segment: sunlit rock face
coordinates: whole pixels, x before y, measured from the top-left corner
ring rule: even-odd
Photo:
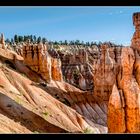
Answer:
[[[140,123],[139,122],[139,111],[140,107],[138,103],[139,101],[139,97],[140,91],[137,81],[136,83],[135,75],[133,75],[133,71],[135,56],[132,48],[123,48],[121,52],[121,60],[120,67],[121,67],[117,76],[118,77],[116,83],[114,84],[112,92],[109,100],[108,111],[108,124],[109,132],[117,133],[120,132],[130,132],[130,133],[134,132],[138,132],[140,131],[139,128]]]
[[[115,83],[112,90],[112,93],[110,97],[108,111],[108,131],[114,133],[124,133],[126,129],[125,122],[125,112],[124,97],[122,93],[122,90],[118,90],[117,86],[116,85]]]
[[[47,50],[47,46],[42,44],[42,43],[38,44],[34,44],[34,45],[27,44],[23,47],[23,51],[24,63],[29,66],[32,70],[36,72],[42,76],[42,78],[48,82],[50,82],[52,80],[62,81],[63,77],[62,79],[61,65],[61,61],[59,59],[51,57],[48,52]]]
[[[104,100],[109,100],[109,97],[112,91],[112,88],[116,80],[116,75],[117,63],[115,59],[115,58],[117,55],[116,50],[115,52],[115,48],[111,48],[107,45],[102,45],[101,48],[101,53],[100,57],[97,62],[95,66],[95,72],[93,81],[94,83],[94,96],[95,96]]]
[[[3,32],[0,37],[0,48],[5,49],[6,48],[5,44],[5,40]]]
[[[139,87],[140,81],[139,82],[140,72],[140,67],[139,69],[140,63],[139,50],[140,45],[139,40],[140,22],[140,13],[134,13],[133,18],[133,22],[135,26],[135,32],[133,37],[132,40],[131,48],[122,48],[121,50],[120,57],[118,61],[119,68],[116,77],[116,82],[113,87],[111,95],[109,99],[108,110],[108,129],[110,133],[139,133],[140,131],[140,85]]]
[[[140,86],[140,13],[134,13],[133,16],[133,24],[135,27],[135,32],[131,41],[132,41],[131,46],[133,48],[135,55],[134,71],[136,78],[137,81]]]
[[[131,43],[131,47],[135,49],[140,50],[140,12],[136,13],[134,13],[133,16],[133,24],[135,27],[135,32],[131,41],[133,41]]]

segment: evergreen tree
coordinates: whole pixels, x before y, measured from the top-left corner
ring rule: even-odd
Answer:
[[[14,38],[14,42],[17,43],[19,42],[18,37],[18,35],[15,35]]]
[[[81,45],[84,45],[84,41],[83,42],[82,40]]]
[[[30,35],[30,41],[33,42],[33,35]]]
[[[11,42],[13,45],[14,41],[13,38],[11,38]]]
[[[9,39],[8,38],[4,41],[8,44],[10,44],[11,43]]]
[[[44,45],[47,41],[47,39],[46,38],[42,38],[42,42]]]
[[[55,40],[54,45],[58,45],[60,43],[56,41]]]
[[[28,36],[24,36],[24,41],[25,43],[28,39]]]
[[[41,38],[40,35],[37,39],[37,43],[40,43],[41,42]]]
[[[69,41],[71,42],[68,44],[73,45],[75,44],[74,41]]]
[[[59,44],[62,45],[64,43],[61,41],[59,41]]]
[[[24,41],[23,36],[18,36],[18,40],[19,42],[23,42]]]
[[[35,44],[37,40],[35,34],[33,37],[33,41]]]
[[[93,45],[97,45],[97,43],[92,41],[91,43],[91,47]]]
[[[90,43],[88,42],[86,42],[86,46],[90,46]]]
[[[64,42],[65,45],[68,45],[68,43],[66,39]]]
[[[75,45],[79,45],[80,43],[79,39],[78,41],[77,39],[75,42]]]

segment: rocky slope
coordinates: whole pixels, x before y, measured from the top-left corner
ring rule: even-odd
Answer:
[[[23,57],[22,57],[11,51],[0,48],[0,58],[1,62],[0,69],[0,112],[1,116],[0,127],[1,133],[37,133],[35,132],[44,133],[67,133],[71,132],[76,133],[82,133],[86,132],[95,133],[103,133],[107,132],[107,128],[95,122],[90,122],[89,118],[85,114],[85,116],[80,115],[73,107],[73,109],[67,105],[58,100],[54,94],[66,94],[70,92],[73,96],[77,92],[83,94],[82,91],[63,81],[56,81],[52,80],[51,82],[46,85],[44,80],[40,74],[40,76],[35,72],[33,71],[23,63]],[[4,121],[2,120],[7,120],[9,124]],[[68,97],[65,98],[69,101]],[[76,98],[72,98],[73,101]],[[10,127],[14,125],[16,127]]]

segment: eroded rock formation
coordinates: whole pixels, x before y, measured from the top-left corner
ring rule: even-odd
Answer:
[[[2,49],[0,48],[3,51],[0,54],[0,105],[0,132],[5,133],[7,132],[12,133],[35,133],[36,130],[38,134],[39,133],[65,133],[69,132],[76,133],[76,132],[81,133],[107,133],[106,120],[105,113],[107,106],[106,104],[98,105],[92,97],[92,94],[88,94],[82,93],[82,91],[71,85],[63,81],[52,81],[51,83],[47,84],[47,88],[39,83],[40,79],[39,79],[38,73],[35,73],[25,65],[24,65],[22,57],[17,55],[16,53],[11,51]],[[60,95],[63,94],[63,99],[67,99],[70,103],[71,107],[63,103],[56,99],[51,95],[56,94]],[[8,61],[15,65],[17,69],[13,69],[13,68],[4,64]],[[81,113],[78,113],[78,108],[81,108]],[[8,121],[9,127],[5,121],[4,120]],[[93,113],[93,118],[92,116],[90,113]],[[32,79],[33,77],[38,79]],[[27,77],[29,76],[31,80]],[[10,126],[14,126],[13,128]]]
[[[4,34],[1,34],[0,40],[0,44],[2,49],[5,49],[5,43]]]
[[[130,133],[136,133],[140,132],[140,103],[140,96],[139,77],[139,45],[140,47],[139,36],[136,35],[139,33],[139,27],[140,23],[139,21],[140,13],[135,13],[133,16],[133,21],[136,28],[136,31],[133,36],[131,48],[122,48],[121,52],[121,56],[118,62],[119,67],[117,77],[116,83],[114,83],[113,89],[109,100],[108,111],[108,128],[109,132],[118,133],[125,133],[123,132]]]
[[[135,27],[135,32],[131,41],[132,41],[131,47],[135,49],[136,48],[138,50],[140,50],[140,13],[134,13],[133,16],[133,24]]]
[[[93,82],[94,68],[93,64],[94,66],[95,61],[97,61],[98,57],[98,48],[93,47],[85,48],[81,48],[83,47],[76,48],[72,46],[69,46],[69,48],[66,48],[66,50],[58,52],[61,60],[62,62],[62,72],[64,76],[65,81],[83,90],[93,90]]]
[[[62,76],[61,67],[61,63],[60,59],[54,58],[50,56],[47,50],[47,46],[42,44],[42,43],[34,45],[30,44],[26,44],[23,48],[23,53],[24,63],[29,66],[32,70],[36,72],[42,76],[42,78],[48,82],[50,82],[52,80],[56,80],[61,81],[63,80]]]
[[[115,59],[117,56],[116,49],[114,48],[110,48],[108,45],[104,44],[101,47],[101,55],[97,62],[95,66],[95,72],[93,82],[94,80],[94,96],[95,96],[104,100],[107,100],[108,102],[111,92],[112,92],[112,88],[116,80],[116,77],[117,63]],[[118,47],[117,49],[119,49]]]

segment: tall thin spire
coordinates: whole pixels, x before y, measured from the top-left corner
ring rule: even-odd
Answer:
[[[5,34],[1,33],[1,40],[2,48],[5,49],[5,42],[4,35]]]

